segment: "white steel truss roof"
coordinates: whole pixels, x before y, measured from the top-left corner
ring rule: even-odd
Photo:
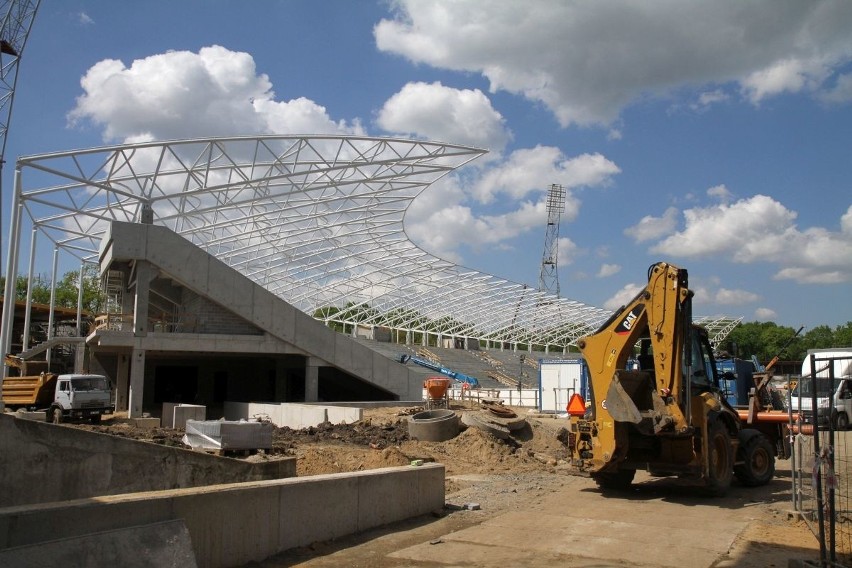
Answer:
[[[84,261],[95,262],[101,239],[110,220],[138,221],[149,207],[155,223],[166,226],[305,312],[327,322],[389,327],[397,330],[561,350],[597,328],[612,312],[553,296],[495,276],[466,269],[425,252],[409,240],[402,224],[407,207],[421,192],[438,179],[485,153],[483,149],[451,144],[402,139],[343,136],[257,136],[131,144],[26,157],[17,160],[16,201],[34,227],[64,251]],[[705,318],[713,338],[724,337],[739,321],[728,318]]]

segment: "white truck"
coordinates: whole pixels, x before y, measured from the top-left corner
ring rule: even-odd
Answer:
[[[54,399],[46,413],[47,421],[56,424],[72,420],[88,420],[94,423],[99,423],[103,415],[114,413],[114,407],[110,382],[105,376],[89,374],[65,374],[57,376]]]
[[[831,349],[810,349],[803,362],[801,377],[791,393],[791,406],[793,413],[800,413],[806,423],[813,424],[815,415],[817,424],[827,426],[830,420],[836,430],[847,430],[852,419],[852,348],[833,348]],[[813,408],[814,388],[816,392],[816,412]],[[814,369],[811,363],[812,354],[814,359]],[[830,375],[833,369],[833,381]]]

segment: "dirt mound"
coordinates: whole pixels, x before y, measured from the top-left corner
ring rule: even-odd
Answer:
[[[397,447],[391,447],[383,449],[359,448],[354,448],[342,446],[307,445],[294,450],[293,455],[297,456],[297,475],[301,476],[358,471],[406,465],[410,464],[411,459]]]
[[[444,464],[449,475],[501,473],[508,472],[551,471],[567,456],[567,448],[560,439],[559,431],[565,427],[564,421],[545,416],[531,415],[524,409],[514,409],[518,415],[527,417],[525,426],[512,432],[508,439],[501,440],[475,427],[463,428],[458,435],[446,442],[425,442],[411,439],[408,434],[408,416],[422,409],[414,408],[385,408],[365,410],[363,420],[350,424],[324,424],[302,429],[276,428],[273,434],[273,450],[244,458],[252,460],[268,460],[289,457],[297,457],[297,474],[301,476],[355,471],[411,464],[416,459]],[[183,431],[165,428],[136,428],[127,423],[110,420],[100,425],[72,425],[78,428],[169,446],[186,447],[182,442]],[[479,409],[455,408],[458,413]]]
[[[273,434],[273,448],[287,450],[303,444],[332,442],[349,445],[366,446],[375,449],[381,449],[398,444],[408,439],[407,422],[402,418],[382,420],[374,420],[370,418],[366,418],[360,421],[350,424],[338,424],[324,423],[317,426],[296,430],[285,427],[277,428]]]

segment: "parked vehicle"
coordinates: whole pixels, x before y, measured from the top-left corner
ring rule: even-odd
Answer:
[[[705,329],[692,324],[692,292],[688,287],[688,275],[685,269],[662,262],[651,266],[648,273],[648,283],[630,303],[620,309],[595,333],[579,339],[578,345],[589,368],[590,404],[586,405],[578,393],[569,404],[569,445],[572,465],[581,473],[589,474],[602,489],[620,489],[629,486],[637,469],[646,469],[656,476],[676,476],[692,480],[710,494],[723,495],[735,475],[744,486],[757,486],[767,484],[774,476],[776,455],[781,455],[783,429],[778,422],[765,422],[764,413],[755,403],[754,420],[749,420],[749,411],[737,412],[720,393],[717,368]],[[639,369],[627,366],[637,344]]]
[[[11,410],[22,409],[33,409],[44,408],[53,403],[57,374],[43,372],[37,375],[11,376],[2,380],[2,397],[5,407]]]
[[[88,420],[94,423],[100,422],[102,416],[114,412],[111,387],[109,380],[104,375],[80,374],[65,374],[57,376],[54,399],[46,414],[47,421],[57,424],[70,420]]]
[[[794,412],[800,413],[806,423],[813,424],[815,416],[817,425],[827,426],[831,424],[836,430],[844,430],[849,427],[852,416],[852,348],[842,348],[838,349],[810,349],[802,364],[802,376],[791,393],[791,406]],[[816,411],[814,411],[814,398],[816,398]],[[812,367],[812,355],[815,365]]]

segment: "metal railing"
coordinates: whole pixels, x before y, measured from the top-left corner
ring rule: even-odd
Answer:
[[[835,358],[821,360],[811,355],[811,368],[816,371],[798,380],[800,385],[805,381],[809,381],[811,394],[810,411],[805,413],[809,419],[810,424],[805,424],[799,419],[793,426],[791,466],[792,474],[792,488],[791,495],[793,508],[808,525],[820,544],[820,566],[852,566],[852,487],[849,482],[852,475],[852,452],[849,447],[852,440],[852,432],[845,430],[835,431],[835,424],[848,425],[849,421],[836,419],[848,409],[835,407],[834,394],[839,380],[835,376]],[[817,379],[828,379],[829,389],[827,393],[820,393],[820,399],[827,399],[827,408],[819,407]],[[816,364],[829,361],[828,365],[818,369]],[[820,411],[824,412],[825,420],[819,419]]]

